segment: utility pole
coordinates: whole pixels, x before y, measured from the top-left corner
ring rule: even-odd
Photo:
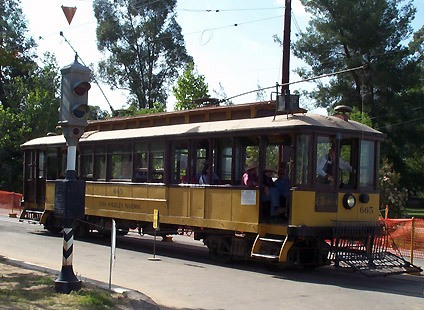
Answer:
[[[285,11],[284,20],[283,43],[283,50],[282,73],[282,85],[289,83],[289,76],[290,72],[289,68],[290,58],[290,43],[291,21],[291,0],[285,0]],[[282,86],[282,95],[290,95],[289,85]]]

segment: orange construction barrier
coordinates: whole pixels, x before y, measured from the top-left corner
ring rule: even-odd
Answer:
[[[383,219],[380,221],[385,221],[387,228],[393,242],[389,238],[389,243],[388,250],[391,252],[396,253],[396,247],[401,253],[403,257],[410,257],[412,261],[414,257],[417,258],[424,259],[424,219],[415,219]]]
[[[19,210],[22,199],[22,194],[10,192],[0,191],[0,207],[15,210]]]

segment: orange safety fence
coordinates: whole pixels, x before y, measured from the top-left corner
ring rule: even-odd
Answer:
[[[14,210],[15,209],[20,209],[20,205],[22,200],[22,194],[18,193],[8,192],[4,191],[0,191],[0,208],[5,208]]]
[[[396,254],[398,249],[402,255],[402,256],[415,258],[424,259],[424,219],[381,219],[381,221],[385,221],[387,228],[392,240],[391,241],[389,237],[389,243],[388,248],[389,252]]]

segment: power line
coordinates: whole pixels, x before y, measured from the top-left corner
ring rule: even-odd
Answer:
[[[410,111],[416,111],[424,108],[424,106],[420,106],[420,107],[411,108]],[[384,117],[389,116],[391,116],[399,113],[394,112],[392,113],[386,114],[385,113]],[[378,116],[370,117],[371,120],[377,119],[382,117],[384,116],[379,115],[381,116]]]
[[[286,83],[280,84],[277,83],[277,86],[286,86],[305,82],[331,76],[358,70],[363,69],[365,69],[365,65],[361,66],[347,69],[315,77],[313,77],[293,82]],[[227,98],[221,100],[220,102],[223,102],[228,101],[237,97],[264,90],[268,90],[269,89],[277,87],[274,85],[275,86],[271,86],[254,90],[246,92]]]
[[[183,9],[177,9],[177,11],[181,11],[199,13],[205,13],[203,12],[210,13],[230,12],[239,11],[252,11],[271,10],[284,9],[284,6],[279,6],[281,7],[260,8],[251,8],[231,9],[187,9],[181,8]]]
[[[380,130],[384,128],[388,128],[396,126],[405,124],[418,121],[424,119],[424,117],[419,117],[421,118],[418,118],[406,121],[393,124],[388,125],[381,127],[379,127],[379,131]]]

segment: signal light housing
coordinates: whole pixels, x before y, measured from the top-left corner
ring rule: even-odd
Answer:
[[[61,69],[62,77],[61,93],[60,112],[60,119],[59,124],[62,128],[68,143],[68,145],[75,145],[84,132],[85,127],[88,125],[87,118],[89,112],[88,99],[88,92],[91,87],[89,80],[91,71],[88,67],[81,65],[76,59],[72,64]]]

